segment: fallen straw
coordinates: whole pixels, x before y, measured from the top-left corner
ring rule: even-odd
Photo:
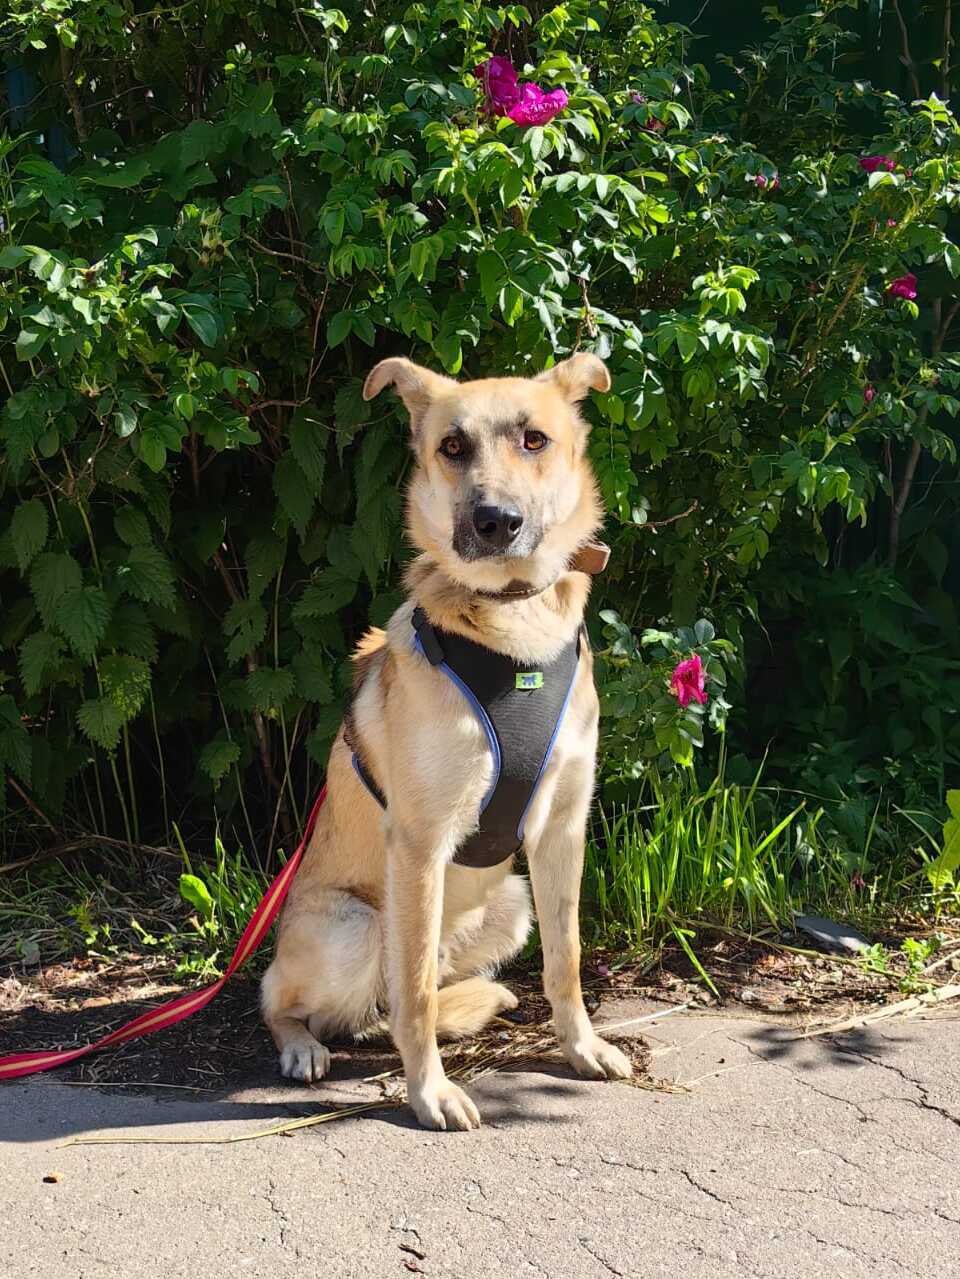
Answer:
[[[857,1015],[826,1024],[794,1036],[797,1041],[825,1035],[835,1034],[897,1016],[914,1016],[931,1006],[960,997],[960,984],[951,984],[942,987],[936,991],[901,1000],[870,1013]]]
[[[233,1144],[273,1136],[282,1136],[301,1129],[381,1109],[397,1108],[397,1098],[382,1098],[377,1100],[281,1123],[253,1132],[227,1136],[189,1136],[83,1135],[70,1138],[60,1148],[78,1145],[110,1144]],[[504,1065],[544,1058],[547,1049],[553,1049],[553,1036],[544,1034],[535,1041],[526,1045],[520,1054],[510,1053],[510,1045],[504,1044],[501,1051],[489,1051],[489,1045],[479,1046],[487,1049],[486,1054],[475,1061],[468,1061],[448,1072],[451,1077],[469,1082],[493,1073]],[[690,1005],[681,1004],[650,1014],[595,1028],[601,1034],[607,1034],[654,1021],[684,1011]],[[400,1070],[370,1077],[370,1081],[386,1079]]]

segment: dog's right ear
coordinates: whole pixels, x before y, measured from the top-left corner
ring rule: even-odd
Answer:
[[[410,415],[412,425],[415,430],[423,414],[436,397],[456,385],[453,380],[437,374],[402,357],[392,357],[379,362],[367,376],[363,389],[363,399],[368,401],[376,396],[387,386],[392,386],[403,401]]]

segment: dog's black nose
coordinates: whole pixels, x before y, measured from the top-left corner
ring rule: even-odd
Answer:
[[[523,515],[515,507],[505,506],[478,505],[473,511],[473,525],[480,538],[492,547],[503,549],[510,545],[516,538],[523,524]]]

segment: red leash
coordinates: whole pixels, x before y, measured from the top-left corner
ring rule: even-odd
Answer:
[[[327,792],[326,785],[321,790],[310,813],[303,837],[296,851],[276,877],[249,920],[224,975],[209,987],[177,998],[139,1016],[97,1041],[78,1048],[19,1053],[0,1058],[0,1080],[14,1079],[63,1065],[103,1048],[163,1029],[183,1020],[212,1001],[228,980],[246,961],[262,942],[280,909],[295,875],[313,831]]]

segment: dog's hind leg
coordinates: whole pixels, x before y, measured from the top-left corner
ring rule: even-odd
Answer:
[[[331,1033],[360,1031],[375,1017],[378,1001],[382,999],[382,935],[378,911],[345,891],[324,891],[319,902],[311,902],[311,909],[297,911],[285,924],[278,942],[276,955],[261,984],[261,1001],[264,1018],[280,1054],[280,1070],[284,1076],[309,1082],[321,1079],[329,1069],[330,1055],[320,1038]]]

